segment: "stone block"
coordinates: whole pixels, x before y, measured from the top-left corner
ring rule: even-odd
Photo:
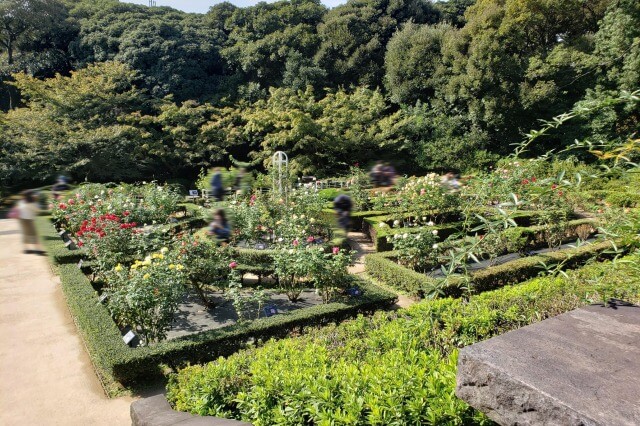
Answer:
[[[640,307],[622,305],[607,307],[593,305],[551,318],[464,348],[459,353],[456,395],[487,415],[501,425],[597,425],[640,426]]]

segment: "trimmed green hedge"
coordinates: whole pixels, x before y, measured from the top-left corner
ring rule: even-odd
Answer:
[[[640,303],[640,277],[632,264],[619,262],[590,265],[578,271],[569,272],[569,277],[548,277],[474,296],[468,301],[450,298],[426,301],[396,312],[380,312],[369,318],[362,317],[336,326],[313,331],[301,337],[269,342],[262,347],[245,351],[203,366],[188,367],[172,377],[168,386],[168,399],[178,409],[201,415],[210,415],[238,419],[262,425],[281,424],[465,424],[488,424],[488,419],[455,396],[457,348],[563,313],[587,304],[613,297]],[[640,255],[636,254],[626,259],[639,263]]]
[[[393,244],[387,241],[387,237],[399,234],[419,232],[419,227],[411,228],[412,227],[391,228],[392,217],[388,215],[369,217],[364,219],[363,232],[369,235],[378,252],[388,251],[393,249]],[[516,211],[512,217],[519,227],[531,227],[536,217],[540,215],[540,211]],[[461,230],[461,222],[452,222],[448,223],[438,224],[432,228],[438,230],[438,237],[442,240]],[[380,223],[385,223],[387,226],[381,228]],[[487,210],[485,214],[491,211]]]
[[[357,281],[365,293],[360,298],[310,307],[267,318],[263,318],[249,323],[237,324],[220,329],[211,330],[163,342],[150,347],[130,348],[124,344],[119,330],[113,321],[106,307],[98,303],[97,294],[88,280],[75,265],[60,265],[59,269],[63,290],[71,313],[79,329],[98,374],[108,390],[114,390],[115,381],[126,384],[138,380],[156,377],[160,374],[160,365],[165,364],[175,367],[191,363],[202,362],[229,355],[246,346],[248,341],[261,341],[276,337],[285,337],[308,326],[322,325],[343,320],[361,313],[370,313],[395,303],[396,296],[362,280]]]
[[[472,273],[472,291],[477,293],[516,283],[536,276],[541,272],[540,261],[548,265],[564,262],[563,269],[571,269],[579,267],[589,260],[595,257],[601,258],[610,257],[605,252],[612,248],[611,242],[600,242],[579,247],[520,258],[503,264],[486,268]],[[438,280],[400,265],[395,260],[395,252],[369,254],[365,258],[365,269],[369,275],[390,287],[406,293],[413,297],[420,298],[427,294],[437,286]],[[457,286],[462,283],[454,281],[446,288],[442,289],[446,295],[457,296],[463,292]]]

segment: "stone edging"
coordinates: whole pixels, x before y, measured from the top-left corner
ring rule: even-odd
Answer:
[[[172,409],[164,395],[160,394],[152,397],[140,399],[131,404],[130,411],[132,426],[168,426],[172,425],[189,426],[252,426],[250,423],[208,416],[197,416],[189,413],[176,411]]]

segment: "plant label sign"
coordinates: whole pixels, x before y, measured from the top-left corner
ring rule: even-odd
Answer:
[[[70,247],[72,243],[72,242],[73,241],[70,240],[66,241],[64,245],[66,246],[64,247],[70,248]]]
[[[100,296],[99,301],[100,303],[104,303],[108,297],[109,296],[105,293]]]
[[[278,314],[277,309],[275,306],[268,306],[264,308],[265,315],[268,317],[270,317]]]
[[[189,190],[189,196],[193,197],[197,197],[199,195],[198,190]]]
[[[67,231],[63,229],[61,230],[57,233],[61,236],[63,236]]]
[[[128,345],[136,336],[133,331],[130,331],[124,335],[123,338],[124,342]]]
[[[362,295],[362,291],[359,288],[355,287],[347,290],[347,291],[350,296],[357,297]]]
[[[83,265],[84,261],[82,258],[78,263],[77,265],[78,269],[81,269]]]
[[[255,245],[255,248],[258,250],[264,250],[266,249],[266,245],[263,243],[259,243]]]

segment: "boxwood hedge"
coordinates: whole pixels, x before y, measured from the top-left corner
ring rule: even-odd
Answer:
[[[211,415],[239,419],[259,425],[284,424],[395,424],[488,424],[488,420],[455,396],[457,348],[473,343],[608,297],[640,302],[640,278],[635,269],[640,257],[637,253],[627,259],[636,264],[621,262],[589,265],[578,271],[570,271],[568,276],[537,278],[525,283],[474,296],[468,301],[448,298],[421,302],[405,310],[379,313],[308,333],[302,337],[269,342],[263,347],[242,352],[206,365],[187,367],[171,378],[168,388],[168,398],[177,409],[201,415]]]
[[[472,292],[477,293],[522,281],[537,276],[541,271],[541,262],[548,265],[564,262],[563,269],[573,269],[582,265],[592,258],[614,257],[618,253],[608,253],[613,247],[611,242],[606,241],[568,249],[520,258],[503,264],[476,271],[471,274],[472,286]],[[437,279],[415,271],[398,264],[395,260],[395,252],[369,254],[365,258],[365,269],[368,274],[388,286],[416,298],[420,298],[429,293],[439,285]],[[457,296],[463,292],[459,287],[462,281],[452,280],[449,286],[441,289],[446,295]],[[629,248],[621,244],[618,248],[625,249]]]
[[[259,342],[275,337],[285,337],[306,327],[338,322],[361,313],[372,313],[395,303],[397,296],[357,277],[355,282],[363,291],[362,296],[344,301],[320,305],[246,323],[236,324],[225,328],[206,331],[162,342],[151,347],[129,348],[123,341],[121,332],[112,319],[106,307],[99,303],[97,293],[88,279],[75,263],[81,256],[81,252],[73,259],[73,263],[59,263],[60,259],[67,260],[72,258],[62,256],[62,249],[66,250],[51,223],[47,220],[38,222],[38,229],[51,259],[57,267],[66,301],[99,377],[108,393],[116,392],[119,387],[118,383],[127,384],[160,376],[162,364],[176,367],[190,363],[202,362],[229,355],[246,346],[248,342]]]

